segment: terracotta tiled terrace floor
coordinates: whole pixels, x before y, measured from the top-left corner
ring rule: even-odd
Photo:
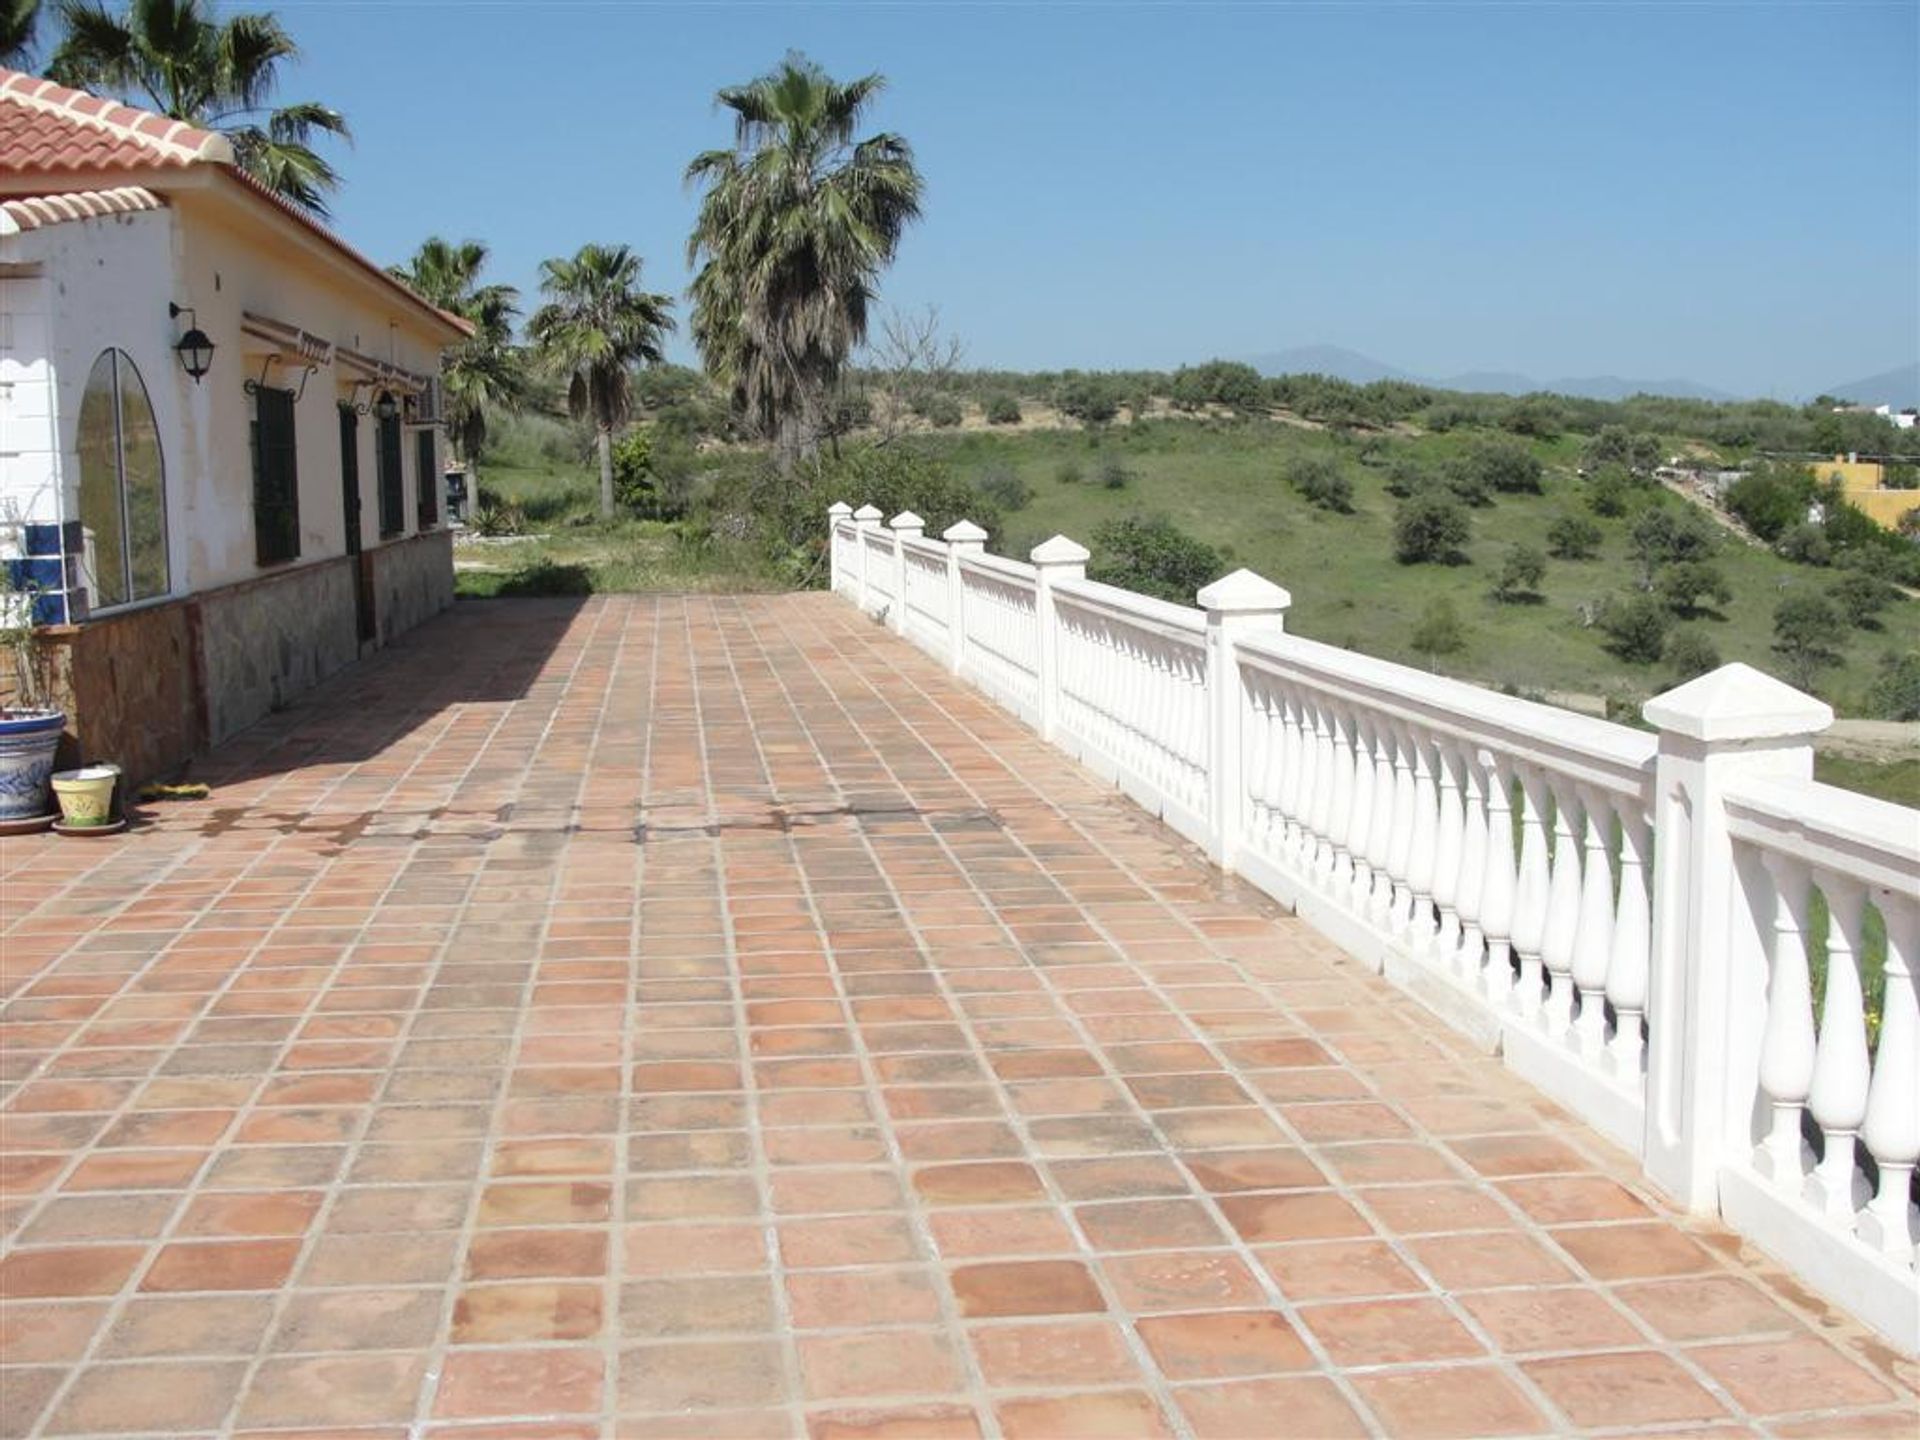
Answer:
[[[225,748],[205,769],[213,798],[164,810],[119,841],[9,840],[1,852],[5,982],[4,1435],[297,1433],[368,1436],[658,1437],[1491,1436],[1579,1431],[1912,1437],[1912,1375],[1718,1232],[1675,1221],[1612,1152],[1311,932],[1238,887],[914,650],[825,596],[468,605]]]

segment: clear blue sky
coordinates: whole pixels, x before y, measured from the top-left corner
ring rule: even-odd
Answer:
[[[655,288],[680,291],[693,200],[680,181],[688,157],[728,137],[711,97],[798,47],[843,78],[877,69],[892,82],[873,120],[910,138],[928,182],[925,213],[884,286],[888,304],[937,305],[975,364],[1028,368],[1153,366],[1323,342],[1345,345],[1421,374],[1492,368],[1555,375],[1683,376],[1733,391],[1791,397],[1920,357],[1920,3],[1488,5],[674,5],[615,0],[269,0],[307,50],[284,93],[325,99],[346,111],[358,136],[335,212],[342,231],[381,260],[401,257],[428,232],[488,241],[501,278],[533,291],[539,260],[591,240],[628,242],[644,255]]]

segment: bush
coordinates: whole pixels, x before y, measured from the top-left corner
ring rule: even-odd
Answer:
[[[1640,487],[1634,476],[1623,466],[1609,465],[1602,467],[1593,474],[1589,482],[1588,501],[1590,508],[1597,514],[1611,518],[1618,518],[1626,514],[1635,493]]]
[[[1080,462],[1070,457],[1061,461],[1056,469],[1055,477],[1058,482],[1064,484],[1078,484],[1084,479],[1084,472]]]
[[[1909,651],[1904,653],[1888,652],[1882,657],[1877,674],[1869,691],[1869,705],[1874,713],[1886,719],[1907,722],[1920,720],[1920,652]]]
[[[1101,461],[1097,471],[1097,477],[1103,488],[1110,490],[1121,490],[1127,488],[1134,478],[1133,473],[1118,456],[1107,456]]]
[[[1631,533],[1631,549],[1641,563],[1644,582],[1651,585],[1655,572],[1664,565],[1706,559],[1718,543],[1718,534],[1713,522],[1691,506],[1662,505],[1649,508],[1635,520]]]
[[[1181,531],[1168,517],[1156,515],[1123,517],[1103,523],[1094,532],[1094,557],[1088,567],[1089,578],[1190,606],[1198,590],[1219,575],[1226,563],[1215,548]]]
[[[1337,513],[1352,513],[1353,486],[1338,460],[1328,455],[1310,454],[1297,459],[1288,467],[1287,478],[1290,484],[1312,504]]]
[[[1828,597],[1852,627],[1879,630],[1881,613],[1897,596],[1897,592],[1885,580],[1863,570],[1854,570],[1840,578],[1828,590]]]
[[[1546,571],[1546,557],[1541,551],[1525,545],[1513,545],[1506,553],[1493,588],[1494,598],[1506,604],[1539,599],[1539,588]]]
[[[1550,527],[1547,536],[1549,553],[1555,558],[1566,560],[1581,560],[1593,558],[1599,551],[1602,540],[1602,529],[1592,520],[1576,514],[1565,514],[1556,519]]]
[[[985,417],[990,424],[999,425],[1018,425],[1022,419],[1022,410],[1019,400],[1011,394],[1000,393],[989,397],[985,405]]]
[[[1727,604],[1732,598],[1731,587],[1718,569],[1710,561],[1684,560],[1664,567],[1659,573],[1656,584],[1657,594],[1677,616],[1691,618],[1711,608]]]
[[[1389,464],[1387,472],[1386,489],[1389,494],[1403,499],[1435,486],[1437,482],[1434,475],[1411,456],[1401,455],[1395,457]]]
[[[1812,689],[1820,672],[1840,663],[1847,635],[1846,623],[1838,610],[1824,597],[1810,593],[1800,593],[1786,598],[1775,608],[1773,649],[1785,662],[1795,683],[1804,689]]]
[[[1719,668],[1721,659],[1717,649],[1709,638],[1699,631],[1691,629],[1678,629],[1669,634],[1661,657],[1677,685]]]
[[[935,428],[954,428],[960,425],[964,417],[964,407],[958,397],[942,392],[935,392],[920,398],[914,405],[914,411]]]
[[[1430,665],[1435,657],[1459,653],[1467,647],[1466,630],[1451,600],[1441,596],[1429,604],[1410,636],[1410,643],[1416,652],[1429,657]]]
[[[1597,469],[1604,465],[1622,466],[1632,472],[1649,473],[1660,463],[1660,447],[1657,437],[1643,434],[1637,436],[1621,425],[1605,425],[1587,442],[1582,453],[1582,464],[1589,469]]]
[[[1777,463],[1760,464],[1721,493],[1722,506],[1744,524],[1756,537],[1770,544],[1777,542],[1788,530],[1805,522],[1816,493],[1812,473],[1803,465]]]
[[[1834,557],[1833,547],[1824,527],[1817,523],[1803,520],[1784,531],[1775,544],[1776,552],[1784,558],[1797,563],[1823,567],[1832,564]]]
[[[1071,374],[1063,378],[1055,393],[1055,404],[1062,413],[1090,425],[1102,424],[1113,419],[1117,413],[1122,398],[1114,378],[1101,375]]]
[[[1001,512],[1011,512],[1023,509],[1030,503],[1033,493],[1031,488],[1012,467],[1000,461],[990,465],[974,479],[974,488]]]
[[[1654,664],[1662,658],[1670,624],[1667,608],[1649,595],[1635,594],[1610,598],[1598,619],[1600,627],[1607,637],[1607,648],[1621,659],[1637,664]]]
[[[1478,442],[1465,458],[1465,470],[1489,490],[1502,493],[1541,493],[1544,467],[1528,445],[1519,440],[1502,437],[1489,437]]]
[[[1430,492],[1411,497],[1399,504],[1394,523],[1395,558],[1402,564],[1429,563],[1457,564],[1466,563],[1465,547],[1470,539],[1471,529],[1467,514],[1458,501],[1447,495]]]
[[[481,485],[478,489],[473,514],[472,527],[478,535],[490,537],[521,535],[528,532],[528,519],[522,506]]]

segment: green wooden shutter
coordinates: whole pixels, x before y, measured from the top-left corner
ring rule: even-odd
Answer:
[[[300,536],[293,392],[261,385],[254,390],[253,452],[256,556],[259,565],[275,564],[299,558]]]
[[[417,529],[424,531],[434,527],[438,520],[438,495],[439,481],[434,429],[424,428],[416,431],[417,473]]]
[[[378,421],[377,446],[380,530],[383,539],[402,533],[405,527],[402,467],[402,436],[400,419],[396,416]]]

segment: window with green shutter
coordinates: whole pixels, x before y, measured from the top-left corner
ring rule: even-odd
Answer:
[[[253,389],[254,411],[252,438],[257,563],[264,566],[294,560],[300,555],[300,534],[293,392],[257,384]]]
[[[404,508],[402,430],[400,417],[396,414],[378,419],[376,453],[380,533],[383,539],[403,533],[405,526]]]
[[[438,523],[438,503],[439,481],[435,437],[433,428],[422,428],[416,432],[417,470],[417,529],[424,531],[432,528]]]

